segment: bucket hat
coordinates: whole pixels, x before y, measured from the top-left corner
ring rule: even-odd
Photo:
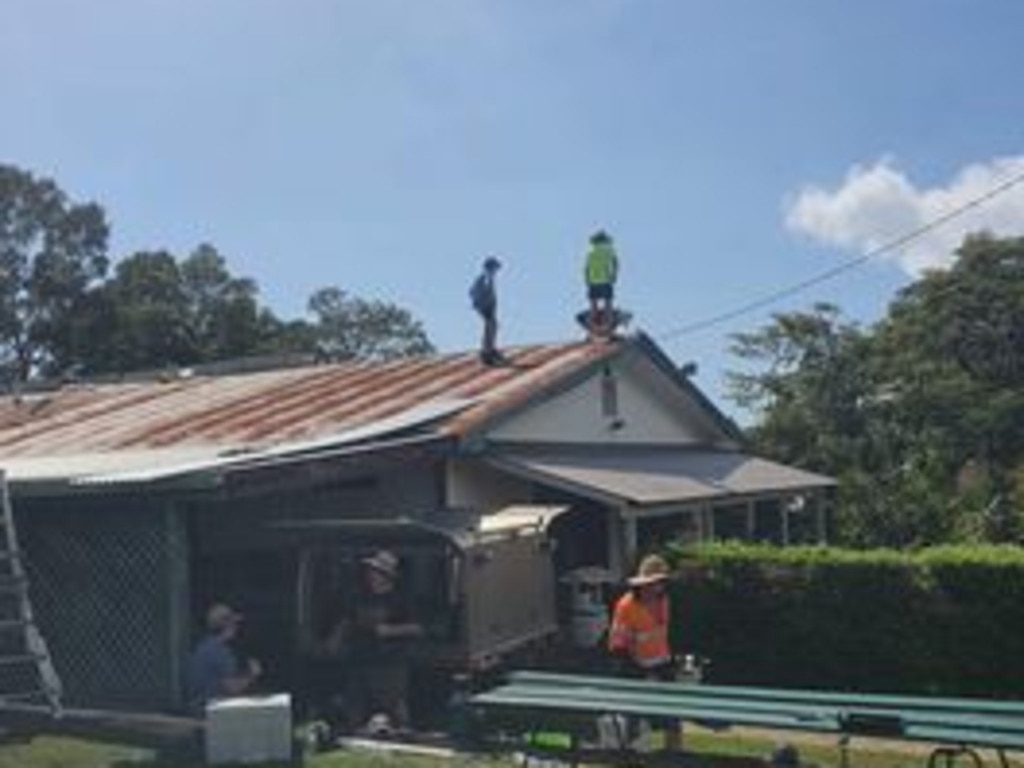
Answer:
[[[629,586],[633,587],[642,586],[668,580],[670,577],[670,569],[668,564],[660,555],[648,555],[641,560],[636,574],[628,579]]]
[[[363,564],[372,569],[392,579],[397,577],[399,565],[399,560],[393,553],[387,550],[380,550],[368,557],[362,560]]]

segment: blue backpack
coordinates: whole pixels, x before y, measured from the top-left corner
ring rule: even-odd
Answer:
[[[493,302],[492,292],[487,283],[485,275],[479,275],[472,284],[469,293],[472,305],[476,310],[487,310]]]

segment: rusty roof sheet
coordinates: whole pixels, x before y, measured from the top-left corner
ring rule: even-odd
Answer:
[[[469,400],[472,404],[442,416],[431,425],[437,434],[458,436],[467,433],[494,416],[522,404],[595,361],[615,354],[619,344],[564,343],[507,348],[510,365],[482,368],[475,352],[410,358],[381,363],[347,362],[234,375],[182,376],[172,380],[95,385],[78,384],[50,392],[0,398],[0,460],[83,456],[91,453],[213,449],[218,453],[258,450],[325,438],[393,420],[425,404]]]

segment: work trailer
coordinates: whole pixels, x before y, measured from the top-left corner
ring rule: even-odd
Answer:
[[[332,628],[352,615],[362,582],[362,560],[385,548],[400,559],[399,595],[407,605],[411,618],[423,626],[426,635],[410,645],[415,694],[411,704],[414,721],[427,722],[456,675],[482,677],[510,663],[519,663],[541,655],[557,635],[556,582],[549,525],[566,507],[518,504],[490,514],[451,509],[416,518],[328,519],[277,522],[261,549],[221,560],[207,569],[197,591],[202,600],[229,599],[246,613],[240,651],[261,659],[267,671],[267,686],[292,691],[299,706],[322,712],[341,696],[348,668],[347,647],[331,647],[327,640]]]

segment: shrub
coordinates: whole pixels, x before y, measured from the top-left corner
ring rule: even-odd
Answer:
[[[888,550],[854,551],[823,547],[788,547],[719,543],[668,552],[679,572],[674,588],[674,634],[682,648],[711,658],[710,680],[717,683],[1010,698],[1024,698],[1024,549],[1011,547],[946,547],[910,552]]]

